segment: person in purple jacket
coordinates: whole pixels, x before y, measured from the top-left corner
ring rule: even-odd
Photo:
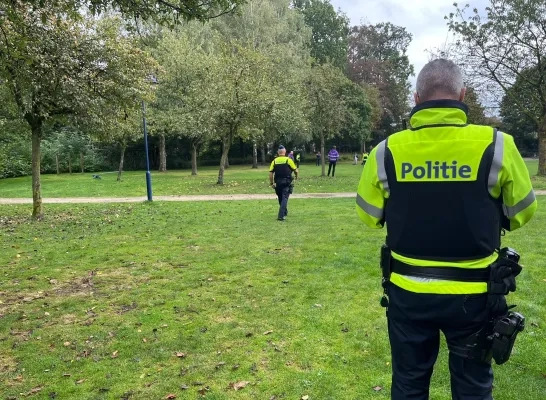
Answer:
[[[336,146],[334,145],[328,154],[329,165],[328,172],[328,176],[330,176],[330,172],[332,172],[332,177],[334,177],[335,173],[336,164],[340,156],[337,150],[336,151]]]

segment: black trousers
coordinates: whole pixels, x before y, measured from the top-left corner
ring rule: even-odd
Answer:
[[[332,176],[336,175],[335,174],[336,164],[338,162],[334,161],[330,161],[328,171],[328,176],[330,176],[330,172],[332,172]]]
[[[282,184],[276,184],[275,191],[277,195],[279,203],[278,219],[282,219],[288,215],[287,205],[290,193],[290,185]]]
[[[489,315],[486,306],[487,294],[471,295],[449,295],[419,294],[410,292],[391,284],[389,288],[388,328],[392,354],[392,379],[391,400],[429,400],[429,387],[434,365],[439,351],[440,331],[445,335],[449,350],[449,365],[451,381],[452,400],[492,400],[493,371],[490,364],[470,360],[464,357],[463,344],[468,337],[482,329],[486,323]]]

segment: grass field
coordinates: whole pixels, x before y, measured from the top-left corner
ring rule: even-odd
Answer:
[[[44,222],[30,223],[27,206],[0,206],[0,247],[0,399],[169,399],[259,399],[360,400],[389,398],[390,358],[384,313],[378,304],[381,292],[377,253],[385,232],[367,230],[356,218],[353,199],[290,200],[288,222],[275,222],[276,206],[274,201],[81,205],[49,205]],[[521,252],[525,268],[518,281],[518,292],[509,298],[527,318],[527,329],[518,338],[512,359],[507,365],[496,367],[495,400],[546,399],[546,296],[546,249],[544,242],[546,199],[541,195],[538,215],[526,228],[508,235],[504,242]],[[433,378],[431,400],[450,399],[445,347]]]
[[[234,166],[225,171],[224,186],[216,184],[218,172],[217,168],[207,167],[199,169],[199,175],[191,177],[191,171],[171,171],[164,173],[152,172],[153,196],[222,194],[272,193],[268,183],[268,166],[254,170],[247,166]],[[102,179],[93,179],[91,173],[81,174],[42,175],[42,197],[113,197],[146,196],[145,173],[141,172],[123,172],[121,183],[116,181],[117,173],[100,173]],[[362,167],[347,162],[338,164],[335,178],[320,177],[321,168],[311,164],[302,164],[300,168],[301,178],[297,183],[296,193],[319,193],[356,192]],[[0,180],[0,197],[31,198],[31,177],[16,178]],[[546,179],[533,177],[533,183],[536,189],[546,189]],[[528,162],[530,173],[536,175],[538,164],[537,160]]]

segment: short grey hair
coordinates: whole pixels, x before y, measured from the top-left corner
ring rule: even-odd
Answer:
[[[425,101],[434,95],[447,95],[455,97],[459,96],[461,91],[464,87],[464,83],[461,69],[452,61],[445,59],[436,59],[426,64],[420,72],[417,79],[416,86],[417,93],[422,101]]]

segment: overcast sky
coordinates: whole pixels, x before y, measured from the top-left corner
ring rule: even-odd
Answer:
[[[416,76],[429,59],[426,50],[441,47],[449,40],[448,30],[444,16],[455,11],[454,0],[330,0],[335,9],[341,9],[350,19],[352,26],[363,24],[376,24],[382,22],[390,22],[396,25],[405,27],[407,31],[413,35],[413,39],[409,47],[408,52],[410,63],[414,65]],[[490,2],[486,0],[467,0],[461,4],[470,3],[472,7],[476,7],[482,10]],[[417,76],[409,78],[413,85]]]

